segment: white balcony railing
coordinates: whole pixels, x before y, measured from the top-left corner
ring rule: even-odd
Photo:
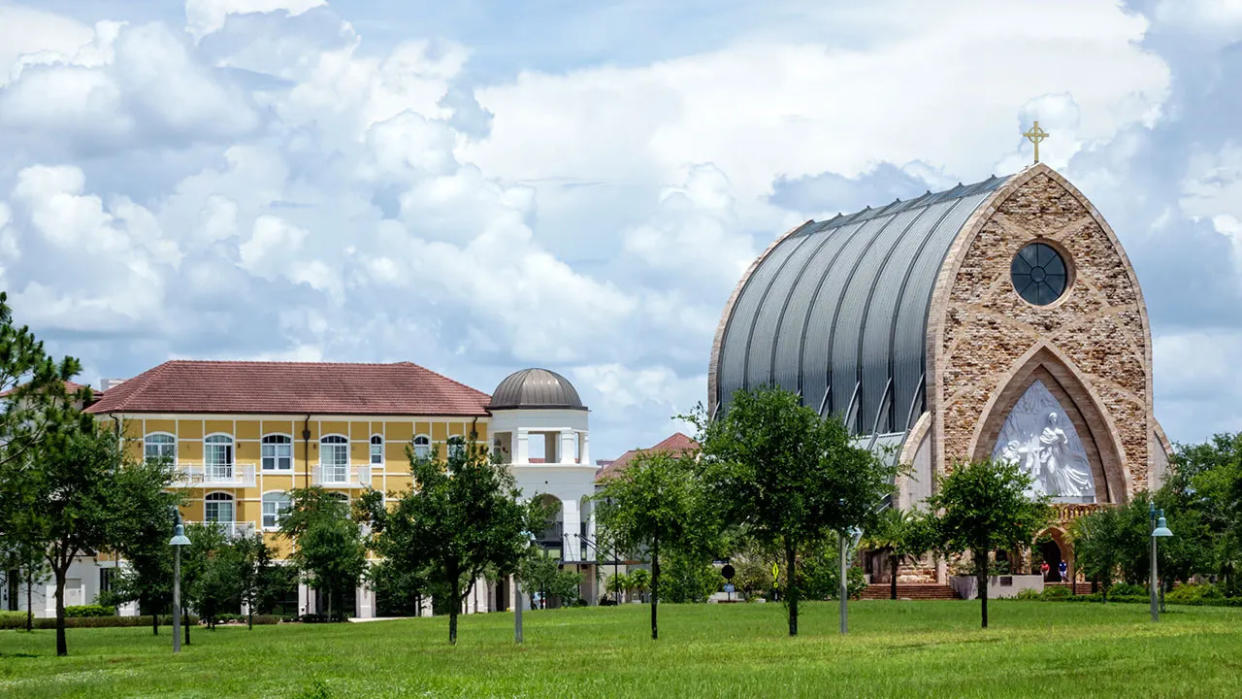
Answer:
[[[369,487],[371,483],[371,466],[368,464],[343,466],[321,465],[316,466],[314,472],[314,484],[325,487],[348,488],[358,488]]]
[[[209,521],[199,523],[207,526],[211,526],[216,528],[230,538],[241,538],[251,536],[255,530],[255,526],[253,522],[222,521]]]
[[[253,487],[256,483],[256,467],[252,465],[226,464],[213,464],[208,466],[179,464],[175,470],[175,476],[174,485],[182,487]]]

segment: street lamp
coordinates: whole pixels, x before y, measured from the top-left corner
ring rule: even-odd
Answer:
[[[848,631],[848,555],[850,550],[857,546],[863,533],[859,527],[850,527],[845,534],[839,537],[840,549],[840,576],[839,580],[840,612],[840,633],[845,635]]]
[[[181,548],[190,545],[191,541],[184,533],[184,526],[178,522],[175,526],[175,532],[168,544],[174,548],[174,577],[172,611],[172,617],[173,627],[172,631],[173,641],[173,653],[179,653],[181,647],[180,624],[181,619],[180,606],[180,568]]]
[[[1150,605],[1152,622],[1159,621],[1159,613],[1157,593],[1158,576],[1157,563],[1157,538],[1170,537],[1174,535],[1167,526],[1163,510],[1157,510],[1153,504],[1149,504],[1149,517],[1152,527],[1151,536],[1150,563],[1151,570],[1150,577]]]

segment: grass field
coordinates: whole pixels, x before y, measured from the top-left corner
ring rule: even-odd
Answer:
[[[458,646],[447,645],[447,618],[328,625],[292,625],[194,631],[193,643],[174,659],[167,628],[156,638],[143,628],[68,630],[69,658],[55,658],[53,631],[0,631],[0,695],[9,696],[389,696],[895,696],[1242,696],[1242,609],[1172,607],[1157,626],[1148,621],[1145,606],[1120,604],[998,602],[990,605],[993,629],[979,630],[976,602],[874,602],[851,603],[851,635],[838,637],[834,604],[806,604],[799,638],[786,637],[782,605],[662,605],[660,641],[649,640],[646,605],[527,612],[525,645],[512,644],[512,614],[463,616]]]

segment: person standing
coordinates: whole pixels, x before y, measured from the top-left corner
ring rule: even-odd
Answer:
[[[1040,566],[1040,571],[1043,578],[1046,582],[1048,579],[1048,575],[1050,570],[1050,566],[1047,561],[1043,561]]]
[[[1059,564],[1058,568],[1059,572],[1060,580],[1063,582],[1068,582],[1068,578],[1067,574],[1068,566],[1066,561],[1062,560]]]

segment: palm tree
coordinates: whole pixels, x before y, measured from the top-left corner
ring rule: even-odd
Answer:
[[[880,514],[876,525],[866,538],[866,543],[869,548],[888,552],[891,569],[890,584],[890,599],[897,600],[897,583],[899,566],[906,561],[915,561],[931,547],[931,536],[926,525],[926,516],[911,510],[902,510],[891,506]]]

